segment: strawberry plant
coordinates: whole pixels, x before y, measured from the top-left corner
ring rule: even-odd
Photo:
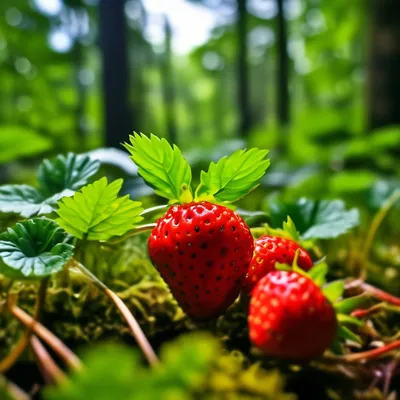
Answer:
[[[158,137],[134,133],[124,145],[139,174],[152,192],[150,196],[131,199],[122,180],[99,175],[100,162],[85,154],[67,154],[43,161],[38,169],[36,186],[8,184],[0,187],[0,283],[1,301],[0,332],[0,398],[28,399],[23,389],[39,388],[35,398],[80,400],[85,398],[108,399],[166,398],[181,399],[211,398],[292,399],[302,395],[298,382],[313,381],[321,398],[333,394],[348,398],[373,389],[377,398],[386,398],[394,389],[398,373],[397,361],[399,344],[397,318],[400,308],[400,300],[395,294],[375,286],[379,269],[374,243],[384,241],[376,234],[400,196],[393,190],[372,219],[362,209],[348,208],[342,200],[312,200],[301,198],[294,203],[284,198],[269,197],[249,211],[240,206],[250,203],[269,165],[268,151],[254,148],[238,150],[209,165],[197,177],[179,148]],[[41,374],[41,380],[19,372],[24,361]],[[140,353],[130,348],[138,346],[148,365],[143,364]],[[120,344],[100,344],[108,338]],[[89,348],[81,353],[82,344]]]

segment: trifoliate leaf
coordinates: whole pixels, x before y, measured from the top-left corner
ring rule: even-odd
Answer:
[[[130,200],[128,195],[118,198],[117,196],[121,188],[123,181],[120,179],[108,184],[106,177],[84,187],[71,198],[65,198],[58,202],[59,208],[56,213],[61,217],[56,220],[67,232],[81,239],[86,236],[88,240],[107,240],[114,236],[119,236],[134,228],[143,219],[139,215],[143,210],[140,202]]]
[[[274,228],[280,227],[289,215],[293,221],[303,240],[312,239],[324,239],[335,238],[347,232],[359,224],[359,213],[357,209],[346,210],[344,202],[340,200],[327,200],[317,201],[302,199],[295,203],[272,202],[270,205],[271,225]]]
[[[291,219],[289,215],[286,222],[283,222],[283,230],[287,232],[294,241],[298,241],[300,240],[300,236],[292,219]]]
[[[359,295],[359,296],[350,297],[342,300],[341,301],[334,304],[335,309],[337,313],[348,314],[351,312],[355,309],[363,305],[369,300],[368,296],[363,295]]]
[[[149,138],[142,134],[135,133],[129,137],[131,144],[125,143],[124,146],[130,153],[133,161],[139,168],[138,172],[148,185],[152,187],[157,195],[169,199],[170,203],[185,202],[189,202],[193,199],[190,186],[192,177],[191,169],[187,161],[183,156],[179,148],[175,145],[171,146],[165,139],[161,139],[152,134]]]
[[[66,263],[73,254],[73,246],[65,243],[67,235],[54,221],[43,218],[34,218],[18,223],[4,232],[0,234],[0,273],[12,279],[24,280],[29,279],[38,279],[46,277],[62,270]]]
[[[339,280],[328,283],[322,289],[322,291],[325,297],[332,303],[336,302],[338,299],[342,297],[344,290],[344,283],[342,280]]]
[[[73,192],[67,190],[47,198],[43,194],[33,187],[26,185],[4,185],[0,187],[0,211],[4,213],[14,213],[26,218],[37,215],[48,214],[52,212],[58,200],[62,197],[73,194]]]
[[[88,183],[90,177],[92,177],[98,170],[100,166],[100,162],[96,160],[92,160],[88,155],[80,155],[69,153],[66,155],[59,155],[53,159],[50,160],[46,159],[40,164],[38,172],[39,189],[43,194],[45,196],[51,196],[64,190],[69,189],[74,191],[78,190]]]
[[[248,150],[238,150],[229,156],[223,157],[216,163],[211,163],[207,172],[202,171],[200,179],[201,183],[197,188],[195,196],[197,200],[215,200],[219,202],[233,202],[239,200],[259,185],[259,181],[264,175],[266,170],[270,164],[270,160],[264,158],[268,155],[268,150],[262,150],[255,148]]]
[[[26,218],[38,215],[49,214],[55,210],[57,201],[62,198],[68,196],[72,196],[74,192],[86,184],[89,178],[96,173],[100,164],[97,160],[92,160],[86,155],[77,155],[70,152],[67,156],[60,155],[52,160],[44,160],[39,167],[38,174],[38,181],[39,185],[38,189],[27,185],[6,185],[0,186],[0,212],[7,213],[14,213]]]

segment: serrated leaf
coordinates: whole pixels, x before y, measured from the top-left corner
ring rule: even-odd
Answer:
[[[60,193],[66,189],[76,191],[78,190],[88,183],[89,179],[97,172],[100,166],[100,162],[97,160],[93,160],[86,154],[78,155],[73,153],[69,153],[66,155],[58,155],[53,159],[46,159],[39,165],[38,174],[39,190],[46,197],[52,196],[56,193]]]
[[[20,222],[7,230],[7,231],[0,234],[0,273],[11,279],[25,280],[40,279],[61,271],[73,253],[73,246],[65,242],[67,235],[54,221],[43,218],[35,218]]]
[[[321,286],[325,284],[326,280],[326,275],[328,271],[328,265],[325,263],[321,263],[314,266],[308,272],[308,274],[313,281],[314,281],[316,285]]]
[[[360,337],[353,332],[348,328],[342,325],[339,325],[338,330],[338,335],[341,339],[346,340],[350,340],[357,343],[362,344],[362,341]]]
[[[190,185],[192,177],[191,169],[187,161],[183,156],[179,148],[175,145],[171,146],[165,139],[161,139],[152,134],[148,137],[142,134],[135,133],[129,137],[131,144],[125,143],[124,146],[130,153],[133,161],[139,167],[138,172],[148,185],[152,187],[157,195],[169,199],[170,203],[185,202],[191,201],[192,197]]]
[[[300,240],[300,236],[293,221],[290,217],[291,216],[287,216],[287,221],[285,222],[283,222],[283,230],[288,233],[293,240],[297,242],[298,241]]]
[[[359,213],[357,209],[346,210],[344,202],[340,200],[327,200],[315,201],[302,198],[297,203],[286,203],[275,201],[270,203],[271,226],[274,228],[280,227],[288,215],[291,217],[303,240],[314,239],[326,239],[335,238],[347,232],[359,224]]]
[[[349,315],[339,313],[337,316],[338,322],[344,324],[350,324],[354,325],[361,326],[364,324],[363,321]]]
[[[342,280],[339,280],[328,283],[322,289],[322,291],[325,297],[332,303],[336,302],[338,299],[342,297],[344,290],[344,283]]]
[[[255,148],[248,150],[237,150],[228,157],[226,156],[220,159],[217,163],[211,162],[207,172],[202,171],[200,179],[201,183],[196,190],[195,196],[197,200],[206,199],[214,199],[220,202],[235,202],[243,197],[258,186],[260,180],[264,175],[266,170],[270,164],[270,160],[264,158],[268,155],[268,150],[262,150]]]
[[[348,314],[352,312],[355,309],[366,303],[369,299],[369,297],[364,295],[361,295],[357,296],[351,297],[341,300],[341,301],[334,304],[334,307],[337,313]]]
[[[58,203],[59,207],[57,213],[60,217],[55,221],[69,233],[81,239],[86,236],[88,240],[107,240],[114,236],[120,236],[132,229],[143,219],[139,214],[144,210],[140,202],[130,200],[128,195],[121,197],[117,197],[122,185],[123,180],[119,179],[109,184],[105,177],[97,181],[84,187],[71,198],[64,198]]]

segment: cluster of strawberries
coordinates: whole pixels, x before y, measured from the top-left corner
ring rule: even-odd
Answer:
[[[220,315],[240,296],[251,296],[248,317],[250,340],[267,355],[294,360],[307,360],[320,355],[329,347],[334,340],[338,324],[335,311],[331,303],[327,300],[319,287],[306,275],[290,270],[278,270],[274,267],[277,262],[291,265],[297,251],[297,265],[306,271],[313,267],[313,263],[308,253],[295,242],[282,237],[264,236],[256,240],[253,239],[250,229],[239,215],[227,207],[204,201],[171,206],[166,214],[160,218],[149,239],[148,246],[151,259],[184,311],[192,318],[198,320],[210,319]]]

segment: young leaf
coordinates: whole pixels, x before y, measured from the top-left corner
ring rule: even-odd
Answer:
[[[73,246],[65,243],[66,237],[65,233],[54,221],[43,218],[34,218],[18,223],[4,232],[0,234],[0,273],[11,279],[24,280],[43,278],[58,272],[63,269],[66,263],[73,254]]]
[[[197,200],[208,199],[214,199],[220,202],[235,202],[257,187],[260,179],[264,176],[266,170],[270,164],[270,160],[265,158],[269,151],[253,148],[249,150],[237,150],[228,157],[223,157],[216,163],[211,163],[207,172],[201,171],[201,184],[197,187],[195,196]]]
[[[298,241],[300,240],[300,236],[293,221],[290,217],[291,216],[287,216],[287,221],[285,222],[283,222],[283,230],[287,232],[293,240],[297,242]]]
[[[350,330],[350,329],[342,325],[339,325],[338,330],[338,336],[342,339],[346,340],[350,340],[357,343],[361,344],[362,342],[361,338]]]
[[[354,310],[355,309],[365,304],[369,299],[370,298],[364,295],[360,295],[358,296],[351,297],[341,300],[341,301],[334,304],[334,307],[337,313],[348,314]]]
[[[71,198],[65,198],[58,202],[59,208],[56,213],[61,217],[56,220],[67,232],[81,239],[86,235],[88,240],[107,240],[114,236],[119,236],[134,228],[143,218],[139,215],[142,211],[141,203],[130,200],[128,195],[118,198],[117,196],[121,188],[123,181],[119,179],[109,184],[105,177],[97,181],[84,187]]]
[[[340,324],[350,324],[359,326],[363,326],[364,322],[356,318],[345,314],[339,314],[341,313],[337,314],[337,318]]]
[[[336,302],[340,297],[342,297],[344,290],[344,283],[342,280],[338,280],[327,284],[322,288],[322,291],[325,297],[332,303]]]
[[[48,197],[61,192],[66,189],[76,191],[88,183],[90,177],[92,177],[98,170],[100,166],[100,161],[90,159],[88,155],[78,155],[73,153],[69,153],[66,155],[59,155],[53,159],[50,160],[46,159],[40,164],[38,171],[39,190],[43,193],[44,196]]]
[[[274,228],[280,227],[288,215],[292,218],[300,235],[302,240],[317,239],[326,239],[335,238],[347,232],[359,224],[359,213],[357,209],[346,210],[344,202],[340,200],[329,200],[315,201],[302,198],[297,203],[287,203],[276,201],[270,203],[271,226]]]
[[[191,169],[187,161],[183,156],[179,148],[175,145],[171,146],[165,139],[161,139],[152,134],[148,137],[142,134],[135,133],[129,137],[131,144],[125,143],[124,146],[130,153],[133,161],[139,168],[138,172],[148,185],[152,187],[157,195],[169,199],[170,203],[185,202],[189,202],[193,199],[190,186],[192,177]]]

